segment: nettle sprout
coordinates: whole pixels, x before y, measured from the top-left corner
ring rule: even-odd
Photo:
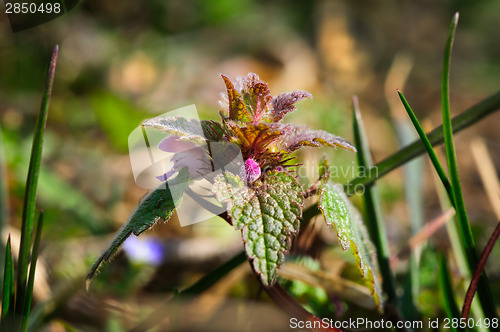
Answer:
[[[211,179],[212,191],[218,201],[227,208],[226,221],[241,232],[245,251],[253,269],[263,285],[267,287],[276,283],[278,271],[284,263],[286,254],[291,248],[293,238],[299,231],[305,197],[319,194],[319,205],[328,226],[334,226],[341,246],[344,250],[351,249],[360,269],[380,308],[380,288],[375,253],[359,214],[342,191],[342,187],[332,182],[328,171],[324,171],[313,188],[303,188],[290,168],[290,161],[294,159],[293,152],[305,147],[339,147],[356,152],[354,146],[345,139],[322,130],[313,130],[303,125],[288,124],[281,121],[287,114],[295,110],[297,101],[312,97],[310,93],[303,91],[286,92],[274,97],[270,93],[267,85],[255,74],[250,74],[232,83],[226,76],[222,76],[227,92],[221,97],[221,122],[190,120],[180,117],[147,120],[142,126],[159,129],[173,136],[165,138],[158,147],[162,150],[174,152],[179,146],[183,150],[193,142],[206,142],[208,147],[212,143],[236,145],[244,160],[239,171],[232,173],[225,171]],[[180,201],[159,188],[144,199],[108,249],[93,267],[87,279],[92,277],[103,261],[108,260],[121,243],[132,233],[137,235],[151,227],[160,220],[167,220]],[[207,158],[202,148],[196,149],[194,144],[191,154],[182,153],[174,158],[174,168],[158,178],[165,181],[176,173],[178,178],[196,176],[196,170],[203,169],[202,176],[214,171],[213,164],[218,160],[212,155]],[[212,171],[207,165],[212,164]]]
[[[220,113],[222,120],[221,129],[224,134],[221,139],[239,145],[245,160],[253,160],[252,164],[258,164],[261,169],[270,170],[283,165],[291,159],[291,153],[305,146],[311,146],[315,147],[324,146],[340,147],[355,151],[355,149],[349,142],[342,138],[320,130],[312,130],[305,126],[280,123],[284,116],[296,109],[295,103],[303,99],[312,97],[310,93],[303,91],[295,91],[281,94],[275,97],[271,95],[266,83],[262,82],[256,74],[249,74],[245,77],[237,79],[235,85],[226,77],[222,75],[228,92],[222,96],[220,103],[222,109]]]

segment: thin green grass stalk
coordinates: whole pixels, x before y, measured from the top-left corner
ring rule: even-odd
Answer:
[[[0,125],[0,233],[1,235],[8,224],[9,224],[8,219],[10,214],[9,209],[8,197],[7,182],[7,178],[5,166],[5,157],[3,145],[2,129]],[[6,249],[4,245],[0,240],[0,266],[4,266],[5,260],[4,262],[5,252]],[[0,283],[2,283],[3,276],[0,273]]]
[[[22,320],[21,331],[27,331],[30,311],[32,299],[36,268],[37,258],[38,260],[39,247],[43,225],[43,211],[41,211],[39,215],[35,237],[31,256],[31,260],[30,269],[27,287],[25,295],[27,297],[23,300],[24,306],[22,314]]]
[[[455,150],[453,140],[453,133],[450,113],[449,90],[449,71],[451,60],[451,52],[458,20],[458,13],[456,13],[452,21],[444,54],[441,86],[443,133],[447,161],[451,185],[453,192],[453,200],[459,224],[462,241],[467,257],[470,273],[472,274],[478,262],[477,253],[464,202],[458,170]],[[482,308],[486,317],[491,318],[496,317],[495,306],[491,293],[488,280],[485,273],[482,273],[478,287],[478,293]]]
[[[13,309],[15,304],[14,289],[14,269],[11,250],[11,240],[9,235],[7,242],[5,254],[4,280],[3,283],[2,309],[1,318],[1,331],[6,331],[7,329],[6,325],[11,321],[13,314]]]
[[[455,208],[452,189],[448,179],[440,162],[416,116],[402,93],[398,91],[399,96],[412,122],[422,141],[439,178],[442,183],[451,205]],[[447,226],[454,254],[461,268],[460,269],[466,278],[470,278],[470,272],[467,266],[467,262],[464,256],[465,252],[463,248],[456,223],[449,223]],[[485,317],[475,309],[476,318],[481,319]],[[449,206],[443,206],[443,210],[449,209]],[[448,298],[444,296],[445,302]],[[447,316],[451,318],[458,316]],[[447,304],[446,305],[451,306],[451,304]],[[453,218],[456,220],[456,216]]]
[[[53,83],[58,51],[58,46],[56,46],[53,51],[48,70],[45,92],[42,99],[40,111],[37,120],[33,141],[31,156],[26,185],[23,208],[20,246],[18,262],[17,287],[17,299],[22,299],[17,301],[16,306],[16,313],[21,314],[25,305],[23,300],[26,298],[26,289],[28,273],[29,256],[32,238],[38,178],[40,169],[43,141]]]
[[[460,312],[454,296],[455,293],[452,287],[452,281],[447,262],[446,257],[441,253],[438,258],[438,278],[439,282],[445,310],[447,317],[452,318],[456,318],[460,317]],[[450,327],[452,331],[464,331],[463,329],[459,329],[453,328],[450,323]]]
[[[445,189],[449,199],[452,204],[453,202],[453,194],[452,190],[451,185],[445,172],[438,159],[436,154],[433,149],[432,145],[420,124],[416,116],[407,101],[403,94],[398,90],[398,94],[419,136],[430,159]]]
[[[465,280],[469,280],[471,276],[469,272],[467,260],[464,249],[461,243],[460,233],[458,229],[458,223],[456,214],[455,214],[452,222],[446,223],[446,229],[451,245],[451,249],[454,256],[460,274]],[[452,203],[448,198],[446,191],[443,186],[438,186],[436,187],[441,208],[442,211],[446,211],[452,208]],[[472,304],[472,312],[476,321],[483,321],[485,317],[480,305],[476,297]],[[459,289],[454,292],[461,291],[466,292],[465,284],[462,282],[458,284]],[[483,326],[481,327],[477,326],[473,329],[482,332],[489,331]],[[439,159],[443,159],[439,154],[439,150],[435,152]],[[438,177],[435,177],[434,181],[438,181]]]
[[[344,185],[344,192],[349,196],[353,195],[356,191],[365,186],[374,182],[390,172],[416,157],[426,152],[425,148],[421,140],[419,139],[399,150],[375,165],[361,175],[353,179]],[[495,111],[500,109],[500,91],[499,91],[476,104],[452,119],[453,132],[456,133],[476,123]],[[438,127],[426,134],[432,147],[443,143],[443,132],[442,125]],[[317,215],[321,212],[316,203],[303,211],[303,219],[307,220]]]
[[[378,163],[362,175],[350,181],[344,186],[344,190],[348,196],[353,195],[357,189],[374,182],[386,174],[425,152],[425,149],[420,139],[418,139],[406,147],[399,150],[390,156]],[[452,122],[453,131],[456,133],[474,124],[488,115],[500,109],[500,91],[476,104],[454,118]],[[432,147],[443,143],[443,126],[439,126],[427,134]]]
[[[377,257],[383,280],[382,288],[388,297],[388,302],[394,305],[397,303],[396,287],[389,260],[390,256],[384,221],[383,220],[378,193],[374,184],[370,184],[365,187],[364,198],[367,219],[367,226],[377,251]],[[359,166],[365,169],[372,167],[372,161],[368,144],[360,112],[357,98],[353,97],[353,128],[355,145],[358,152],[357,157]]]

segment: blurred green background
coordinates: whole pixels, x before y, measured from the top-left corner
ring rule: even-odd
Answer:
[[[0,15],[0,119],[5,153],[10,212],[8,232],[14,234],[19,227],[23,194],[33,130],[42,94],[48,60],[55,43],[61,45],[48,120],[37,204],[46,212],[42,244],[42,273],[35,286],[35,303],[40,304],[52,299],[61,304],[45,329],[60,332],[70,325],[85,330],[119,330],[129,327],[176,288],[182,289],[231,256],[242,245],[238,234],[219,220],[183,228],[174,220],[142,236],[160,238],[168,251],[160,268],[129,262],[122,253],[98,278],[89,298],[84,293],[82,280],[89,267],[112,234],[122,225],[145,191],[134,184],[129,162],[127,142],[129,133],[145,119],[194,103],[203,119],[217,119],[219,94],[225,90],[220,73],[232,78],[254,72],[268,83],[273,94],[300,89],[311,91],[315,99],[299,103],[298,110],[284,121],[307,124],[313,128],[326,130],[351,140],[351,95],[359,97],[375,163],[398,149],[397,127],[406,116],[395,91],[400,88],[423,123],[431,129],[440,124],[440,79],[443,48],[452,14],[461,12],[451,67],[451,107],[455,115],[498,90],[500,86],[500,19],[500,2],[494,0],[474,1],[301,1],[157,0],[132,2],[83,0],[65,16],[31,29],[13,34],[3,9]],[[489,201],[472,156],[470,140],[480,137],[489,149],[496,169],[500,169],[500,114],[494,114],[456,137],[457,153],[465,197],[478,248],[483,248],[498,218]],[[228,276],[227,286],[217,288],[193,305],[204,323],[229,316],[255,325],[260,307],[238,317],[230,298],[256,298],[259,288],[245,266]],[[410,218],[403,194],[405,182],[401,168],[379,181],[392,252],[398,252],[408,240]],[[422,175],[423,197],[422,217],[425,222],[441,214],[432,170],[425,161]],[[332,164],[351,166],[356,160],[350,152],[320,150],[301,153],[305,166],[327,152]],[[494,251],[487,268],[498,300],[500,296],[500,283],[499,250]],[[335,239],[324,239],[333,252],[321,258],[323,266],[341,266],[346,257],[339,254]],[[434,315],[437,291],[430,286],[422,301],[424,314]],[[444,228],[429,240],[443,251],[450,247]],[[267,304],[265,317],[279,316],[281,324],[287,320],[272,305]],[[431,283],[436,276],[424,272],[422,284]],[[433,271],[432,257],[425,261],[427,272]],[[355,175],[349,174],[336,180],[342,184]],[[350,309],[337,303],[337,313]],[[219,330],[232,330],[229,320]],[[271,318],[259,323],[272,328]]]

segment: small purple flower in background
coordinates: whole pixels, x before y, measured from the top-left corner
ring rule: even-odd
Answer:
[[[261,170],[259,165],[256,161],[251,158],[250,158],[245,161],[244,169],[245,167],[246,178],[247,182],[251,183],[257,180],[261,175]]]
[[[165,181],[184,167],[187,167],[191,178],[195,179],[212,172],[212,169],[209,157],[205,148],[198,146],[191,142],[187,141],[182,141],[178,136],[172,135],[165,138],[158,144],[158,148],[163,151],[171,153],[175,153],[172,159],[174,165],[171,170],[162,175],[156,177],[161,181]]]
[[[146,264],[154,266],[159,266],[162,262],[165,255],[164,248],[162,244],[158,239],[151,237],[141,237],[140,239],[136,236],[131,236],[124,242],[123,247],[125,252],[127,256],[132,262],[142,264]]]

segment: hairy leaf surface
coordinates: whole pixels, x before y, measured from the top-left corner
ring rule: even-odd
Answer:
[[[301,90],[296,91],[284,93],[277,96],[272,99],[272,106],[273,106],[271,118],[272,122],[278,122],[287,114],[295,110],[296,108],[295,103],[303,99],[308,98],[312,98],[312,96],[309,92]]]
[[[381,286],[375,249],[369,238],[366,228],[362,221],[360,213],[357,210],[351,203],[343,191],[342,186],[329,181],[325,180],[322,185],[319,196],[319,206],[324,215],[327,225],[335,228],[340,244],[343,250],[351,249],[356,259],[357,264],[367,284],[373,295],[376,304],[381,308]]]
[[[216,180],[213,190],[220,202],[227,204],[228,212],[236,229],[241,230],[246,252],[254,269],[260,276],[263,285],[271,285],[275,282],[278,272],[284,262],[284,254],[290,249],[293,237],[299,229],[303,203],[302,188],[295,178],[285,172],[271,171],[265,175],[265,182],[255,181],[253,188],[240,187],[241,181],[235,176],[228,174],[219,176]]]
[[[245,104],[240,94],[234,87],[230,80],[226,76],[222,75],[224,81],[227,89],[228,100],[229,104],[229,119],[237,121],[247,122],[251,120],[250,119],[251,114],[247,109]]]
[[[356,151],[355,147],[345,139],[322,130],[313,130],[308,128],[307,126],[299,125],[286,124],[279,127],[284,133],[283,137],[280,140],[278,146],[280,150],[284,150],[288,152],[292,152],[305,146],[316,147],[327,146],[336,147],[340,147],[354,151]]]
[[[172,116],[174,117],[162,118],[155,118],[148,120],[143,123],[143,126],[153,128],[164,132],[168,134],[177,136],[182,140],[203,143],[207,140],[214,141],[220,141],[224,134],[222,127],[217,122],[211,121],[200,121],[196,119],[189,119],[179,116]]]

